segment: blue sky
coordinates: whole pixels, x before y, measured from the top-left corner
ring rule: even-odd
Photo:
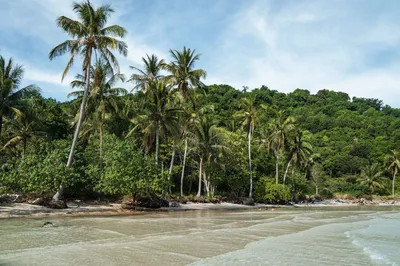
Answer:
[[[297,88],[307,89],[314,93],[323,88],[344,91],[353,96],[378,98],[393,106],[400,107],[400,0],[260,0],[150,0],[92,0],[95,5],[110,3],[117,10],[109,23],[122,25],[129,31],[125,39],[129,48],[128,58],[119,57],[122,72],[130,75],[129,65],[141,66],[141,56],[154,53],[169,61],[168,49],[180,49],[184,46],[196,49],[202,56],[197,66],[209,72],[205,84],[224,83],[240,89],[245,85],[252,88],[264,85],[282,92],[290,92]],[[65,101],[67,93],[71,91],[69,84],[78,70],[77,66],[61,84],[61,74],[68,56],[50,62],[47,55],[51,48],[65,40],[68,36],[56,26],[56,19],[61,15],[75,17],[71,9],[72,0],[0,0],[0,53],[6,57],[12,56],[16,61],[24,65],[26,70],[24,85],[33,83],[40,86],[45,96]]]

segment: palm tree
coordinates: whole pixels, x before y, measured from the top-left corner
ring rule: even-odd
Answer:
[[[34,92],[38,92],[39,88],[34,85],[30,85],[26,87],[19,89],[19,86],[22,80],[24,72],[23,65],[15,65],[11,57],[7,62],[0,54],[0,136],[1,138],[3,123],[3,118],[10,118],[14,115],[19,116],[23,115],[18,106],[18,101],[28,93]]]
[[[285,172],[283,180],[283,183],[285,183],[291,163],[293,162],[295,164],[299,164],[303,162],[309,158],[312,153],[312,146],[304,137],[304,133],[301,129],[297,129],[294,136],[293,135],[292,141],[289,145],[289,158]]]
[[[189,48],[184,47],[182,51],[174,50],[170,50],[170,54],[172,55],[173,59],[171,63],[166,65],[165,67],[169,74],[166,78],[170,82],[179,89],[186,100],[188,99],[188,92],[190,88],[201,87],[206,87],[201,81],[202,78],[206,78],[207,74],[205,70],[199,69],[194,69],[196,62],[200,59],[200,54],[195,54],[196,50],[192,50]]]
[[[38,129],[37,118],[33,116],[30,112],[28,112],[19,117],[16,119],[11,120],[7,123],[7,127],[10,133],[5,144],[3,148],[5,149],[10,147],[14,147],[22,145],[22,157],[26,156],[25,155],[28,140],[35,136],[43,136],[47,133]]]
[[[254,131],[255,121],[255,120],[257,116],[257,111],[255,105],[255,97],[256,96],[252,95],[248,97],[241,99],[239,106],[241,110],[236,113],[236,116],[243,122],[243,126],[246,132],[247,132],[248,142],[248,161],[250,177],[250,185],[249,198],[252,198],[253,183],[252,174],[251,148],[251,138]]]
[[[125,78],[123,74],[118,73],[114,74],[112,68],[101,60],[98,60],[95,65],[91,67],[89,72],[90,80],[89,94],[87,102],[86,110],[88,114],[93,115],[97,125],[99,134],[100,144],[99,151],[100,149],[100,166],[102,166],[103,156],[103,124],[106,117],[106,114],[116,112],[118,111],[121,104],[121,99],[119,96],[127,94],[127,90],[123,88],[113,87],[119,82],[124,82]],[[85,77],[81,75],[77,75],[77,80],[72,81],[71,84],[73,88],[81,88],[82,90],[75,91],[69,94],[68,97],[78,97],[76,100],[80,102],[84,94],[85,82]]]
[[[130,66],[130,68],[140,73],[136,73],[132,74],[128,82],[133,82],[135,85],[134,90],[139,89],[143,91],[141,92],[147,93],[150,89],[150,84],[157,80],[161,79],[163,77],[160,72],[165,68],[165,62],[163,59],[159,60],[157,56],[153,54],[151,57],[146,54],[147,59],[143,57],[142,60],[144,64],[144,68],[143,70],[134,66]]]
[[[150,89],[147,95],[138,93],[141,98],[141,105],[140,112],[136,114],[131,121],[134,125],[134,128],[128,133],[126,137],[130,137],[135,132],[139,131],[144,136],[144,144],[146,152],[149,152],[155,140],[155,159],[157,166],[159,161],[159,143],[160,135],[167,136],[168,133],[177,134],[176,131],[179,129],[178,124],[179,113],[182,111],[174,106],[175,97],[174,92],[166,82],[161,80],[159,80],[150,84],[149,89]]]
[[[92,5],[89,0],[87,2],[77,3],[73,3],[73,9],[80,19],[76,20],[63,16],[59,17],[57,21],[59,27],[63,29],[72,39],[67,40],[53,48],[49,54],[50,61],[51,60],[66,53],[70,53],[70,58],[62,75],[62,80],[64,79],[69,70],[72,66],[77,55],[81,55],[83,59],[82,70],[86,73],[84,74],[85,82],[85,88],[80,109],[79,118],[77,123],[71,148],[66,167],[71,166],[76,145],[78,140],[79,134],[84,118],[87,99],[89,91],[90,80],[90,70],[92,55],[99,56],[104,59],[107,64],[116,68],[119,73],[119,66],[116,58],[110,50],[117,50],[120,54],[127,55],[127,45],[123,42],[112,36],[123,38],[126,32],[124,28],[118,25],[106,26],[108,19],[114,11],[110,5],[104,5],[96,9]],[[59,200],[63,193],[63,185],[61,182],[59,190],[53,197],[54,200]]]
[[[395,194],[395,179],[398,172],[400,168],[400,151],[394,150],[392,150],[390,155],[388,156],[388,160],[390,164],[389,167],[390,171],[391,169],[392,177],[392,195],[394,198]]]
[[[195,138],[195,134],[194,132],[198,122],[199,122],[200,117],[209,111],[213,112],[214,110],[212,105],[205,105],[199,108],[198,103],[197,94],[193,90],[189,92],[189,98],[190,100],[182,104],[182,113],[180,121],[181,138],[184,139],[185,146],[184,149],[184,155],[183,159],[181,176],[180,185],[180,195],[183,196],[183,182],[185,174],[186,163],[189,147],[189,143],[193,144],[196,143]]]
[[[198,119],[196,124],[193,130],[195,135],[194,142],[195,153],[198,155],[199,178],[198,191],[196,197],[201,197],[201,190],[202,178],[205,185],[207,196],[209,196],[212,189],[211,184],[210,175],[207,175],[207,169],[205,166],[209,167],[213,164],[216,164],[221,154],[220,150],[225,147],[219,144],[222,143],[223,133],[216,125],[215,121],[208,117],[203,115]]]
[[[269,129],[263,141],[263,144],[267,146],[269,152],[273,152],[275,157],[276,165],[275,175],[276,179],[277,185],[279,181],[279,159],[281,154],[285,149],[289,134],[296,128],[294,124],[295,120],[292,116],[286,116],[284,111],[275,112],[275,116],[269,125]]]
[[[383,176],[378,164],[374,163],[375,164],[364,166],[361,170],[360,176],[358,180],[359,181],[361,185],[367,185],[369,189],[371,194],[375,192],[375,188],[383,188],[384,186],[380,183]]]

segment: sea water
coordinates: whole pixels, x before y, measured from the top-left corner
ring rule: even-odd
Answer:
[[[400,265],[400,215],[397,208],[355,208],[305,209],[233,211],[203,211],[149,214],[128,216],[21,219],[0,220],[0,265],[189,265],[362,265]],[[55,227],[42,227],[43,223],[48,221],[52,222]]]
[[[306,265],[400,265],[400,213],[396,211],[391,213],[379,212],[361,215],[356,215],[349,219],[333,219],[325,224],[319,225],[303,231],[269,238],[248,244],[244,249],[205,259],[196,262],[191,265]]]

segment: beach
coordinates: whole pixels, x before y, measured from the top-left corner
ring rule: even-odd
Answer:
[[[0,265],[164,265],[239,265],[333,265],[367,265],[396,263],[396,257],[392,259],[393,254],[381,254],[373,248],[362,246],[369,241],[364,243],[357,230],[373,229],[379,239],[379,234],[386,232],[382,228],[374,229],[373,225],[383,225],[387,228],[398,228],[399,214],[400,208],[395,206],[343,206],[338,208],[323,206],[296,208],[251,207],[227,206],[217,204],[218,210],[206,209],[207,204],[195,204],[199,210],[147,212],[133,213],[111,211],[93,216],[89,214],[76,216],[72,214],[59,214],[44,216],[34,216],[0,220]],[[393,244],[387,239],[392,248],[397,248],[398,243]],[[42,226],[49,221],[53,226]],[[91,210],[96,214],[96,209]]]

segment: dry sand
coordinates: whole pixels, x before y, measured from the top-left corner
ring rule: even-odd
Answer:
[[[248,206],[224,202],[216,204],[210,203],[195,203],[189,202],[186,204],[182,204],[178,207],[173,207],[157,209],[151,209],[139,208],[136,210],[127,210],[122,208],[122,204],[112,203],[114,204],[102,204],[75,202],[68,202],[68,209],[51,209],[46,207],[22,203],[15,203],[3,205],[0,205],[0,218],[33,217],[62,216],[82,216],[105,215],[122,215],[139,214],[144,212],[153,211],[159,212],[178,211],[212,210],[235,210],[258,209],[268,209],[273,210],[276,208],[312,207],[354,207],[361,206],[357,203],[353,202],[339,202],[332,200],[313,204],[276,205],[257,204],[254,206]],[[376,204],[371,204],[371,206],[400,206],[400,202],[396,201],[397,202],[383,202]]]

